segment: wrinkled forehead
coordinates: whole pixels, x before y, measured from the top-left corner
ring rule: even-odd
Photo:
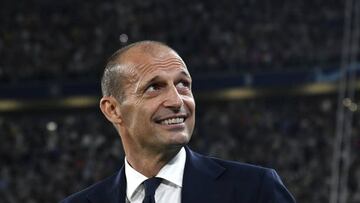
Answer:
[[[158,71],[166,71],[178,69],[184,71],[189,74],[186,65],[180,56],[176,52],[171,49],[164,47],[160,48],[145,52],[146,51],[134,49],[135,50],[129,50],[122,58],[123,62],[130,68],[132,73],[137,73],[141,75],[147,74]]]

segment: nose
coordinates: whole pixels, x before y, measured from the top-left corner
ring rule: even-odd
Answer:
[[[169,88],[168,93],[166,96],[166,99],[164,103],[164,106],[173,110],[178,111],[180,110],[183,105],[183,100],[181,95],[177,90],[175,86],[171,86],[173,87]]]

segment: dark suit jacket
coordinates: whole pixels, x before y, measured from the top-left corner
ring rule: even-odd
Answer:
[[[187,156],[184,172],[182,194],[182,202],[185,203],[294,203],[295,200],[285,187],[277,174],[274,170],[242,163],[226,161],[201,155],[192,151],[187,147],[185,147]],[[124,165],[118,173],[84,190],[74,194],[63,200],[61,203],[124,203],[126,196],[126,182]]]

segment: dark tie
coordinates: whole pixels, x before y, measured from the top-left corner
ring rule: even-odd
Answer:
[[[161,182],[162,181],[161,178],[160,178],[152,177],[154,178],[150,178],[144,181],[145,195],[143,202],[144,203],[155,203],[155,200],[154,195],[157,188]]]

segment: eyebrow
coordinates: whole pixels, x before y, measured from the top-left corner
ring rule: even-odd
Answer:
[[[181,74],[182,74],[191,79],[191,77],[189,73],[183,70],[182,69]]]
[[[153,83],[155,81],[159,80],[160,76],[156,75],[156,76],[150,79],[142,84],[139,89],[142,90],[148,86],[146,85]],[[183,70],[179,73],[182,73],[180,74],[190,79],[191,81],[192,79],[189,73]]]

